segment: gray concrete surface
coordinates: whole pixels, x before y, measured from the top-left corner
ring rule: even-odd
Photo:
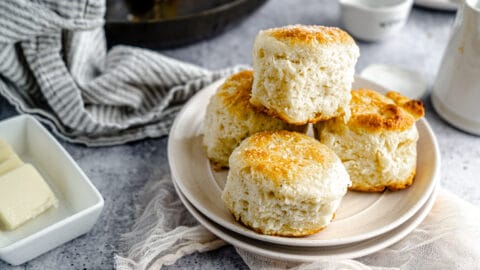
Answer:
[[[0,261],[0,269],[10,270],[29,269],[113,269],[113,253],[118,249],[119,235],[129,231],[136,217],[140,215],[146,202],[142,201],[142,189],[149,181],[155,181],[156,177],[169,173],[167,158],[167,138],[145,140],[120,146],[97,148],[88,148],[63,142],[61,143],[90,178],[105,198],[105,207],[102,215],[92,231],[21,266],[13,267]],[[253,39],[259,29],[296,23],[340,26],[338,3],[333,0],[326,1],[312,0],[295,1],[283,0],[270,0],[260,9],[234,28],[219,36],[187,47],[161,51],[167,55],[212,69],[221,68],[237,64],[250,64]],[[382,42],[374,43],[357,42],[361,49],[361,56],[357,65],[357,74],[369,64],[376,63],[394,64],[418,71],[432,84],[444,49],[446,45],[455,14],[428,10],[415,7],[405,28],[395,36]],[[438,117],[432,109],[428,96],[424,98],[427,110],[426,116],[438,139],[442,156],[441,185],[468,201],[480,206],[480,187],[477,182],[480,172],[480,138],[462,132],[452,127]],[[230,245],[215,251],[187,256],[165,269],[244,269],[248,268]],[[0,120],[17,114],[14,110],[4,99],[0,97]]]

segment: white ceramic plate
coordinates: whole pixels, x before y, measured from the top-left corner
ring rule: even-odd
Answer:
[[[428,8],[446,11],[456,11],[458,7],[459,4],[455,3],[455,1],[453,0],[416,0],[414,1],[416,5]]]
[[[329,247],[296,247],[277,245],[252,239],[230,231],[208,219],[192,206],[181,192],[176,188],[177,192],[181,200],[191,214],[204,226],[215,235],[229,243],[244,250],[267,257],[284,261],[311,262],[324,258],[333,259],[352,259],[368,255],[394,244],[403,238],[417,227],[425,218],[430,211],[435,201],[436,195],[435,190],[431,195],[425,204],[420,208],[418,212],[404,223],[391,231],[376,237],[367,240],[345,245]]]
[[[58,208],[51,208],[41,215],[12,231],[0,231],[0,259],[14,265],[21,264],[37,256],[89,231],[97,220],[103,208],[104,202],[102,196],[71,157],[47,130],[36,120],[32,116],[23,115],[8,119],[0,122],[0,137],[9,144],[24,162],[32,164],[36,168],[53,191],[59,202]]]
[[[439,174],[439,152],[435,137],[426,121],[422,119],[417,122],[420,136],[418,146],[417,175],[413,185],[406,190],[394,192],[370,193],[348,192],[337,211],[335,220],[324,230],[311,236],[300,238],[293,238],[263,235],[250,230],[234,220],[221,199],[221,193],[226,180],[227,171],[215,172],[211,167],[202,147],[202,125],[206,107],[210,97],[223,81],[219,81],[207,87],[195,95],[184,107],[177,117],[171,130],[168,145],[168,157],[173,178],[182,192],[187,198],[198,210],[216,223],[230,230],[245,236],[267,242],[295,246],[331,246],[357,242],[377,236],[393,229],[403,223],[415,214],[431,195]],[[370,81],[357,77],[353,87],[365,87],[381,91],[385,90],[380,86]]]
[[[382,64],[372,64],[361,71],[361,77],[373,81],[386,88],[397,91],[406,96],[413,99],[421,99],[427,90],[427,83],[420,73],[413,70],[406,69],[398,66]]]

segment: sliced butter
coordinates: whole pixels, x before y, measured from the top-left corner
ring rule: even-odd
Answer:
[[[34,167],[29,164],[25,164],[1,176],[0,177],[0,228],[9,230],[13,230],[27,221],[34,218],[48,209],[53,206],[57,206],[58,202],[48,185]]]
[[[0,176],[12,170],[22,166],[24,164],[17,155],[14,155],[2,162],[0,162]]]
[[[13,156],[16,156],[15,152],[13,151],[11,147],[0,139],[0,162],[2,162],[8,159]]]

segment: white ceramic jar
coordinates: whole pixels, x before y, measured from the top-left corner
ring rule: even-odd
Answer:
[[[462,7],[458,11],[449,43],[444,54],[434,85],[431,97],[433,105],[438,114],[454,126],[471,133],[480,135],[480,0],[466,0]]]

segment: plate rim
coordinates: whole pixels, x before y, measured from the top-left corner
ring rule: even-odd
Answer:
[[[361,235],[343,238],[331,239],[311,239],[304,241],[296,241],[298,238],[291,238],[274,236],[259,234],[247,228],[240,224],[235,225],[213,213],[200,203],[193,195],[188,192],[188,188],[182,182],[177,174],[178,170],[174,162],[173,143],[172,134],[174,134],[185,111],[195,104],[200,95],[206,90],[219,86],[226,78],[222,78],[205,87],[196,93],[184,106],[177,116],[173,124],[171,129],[167,147],[167,153],[173,181],[177,184],[179,188],[189,201],[203,214],[223,227],[245,236],[276,244],[300,247],[313,247],[342,245],[366,240],[385,233],[396,228],[414,215],[428,199],[433,191],[440,175],[440,153],[437,140],[428,122],[423,118],[419,120],[424,126],[427,133],[432,140],[434,156],[437,157],[432,164],[434,168],[431,182],[428,187],[425,193],[404,215],[387,225],[367,233],[359,234]],[[363,81],[361,83],[379,91],[386,91],[386,88],[372,81],[356,75],[355,80]]]
[[[400,241],[415,229],[425,219],[432,209],[437,197],[439,188],[437,183],[432,193],[424,204],[413,216],[398,227],[393,230],[380,235],[373,238],[358,242],[353,244],[353,247],[363,244],[368,246],[355,251],[347,251],[341,254],[334,254],[322,255],[322,250],[324,253],[326,247],[299,247],[306,249],[318,249],[319,255],[304,255],[292,254],[287,251],[283,253],[279,251],[269,250],[259,247],[258,243],[262,243],[268,247],[270,246],[279,248],[288,246],[277,244],[272,246],[271,243],[266,242],[256,239],[252,239],[232,231],[211,220],[200,212],[185,196],[180,190],[174,181],[174,187],[181,201],[187,209],[190,214],[204,227],[213,234],[228,243],[234,246],[253,253],[270,258],[299,262],[312,262],[323,258],[334,259],[353,259],[372,254],[396,243]],[[342,250],[342,248],[352,248],[352,245],[342,245],[342,247],[333,247],[337,250]],[[244,242],[251,241],[252,243]]]

